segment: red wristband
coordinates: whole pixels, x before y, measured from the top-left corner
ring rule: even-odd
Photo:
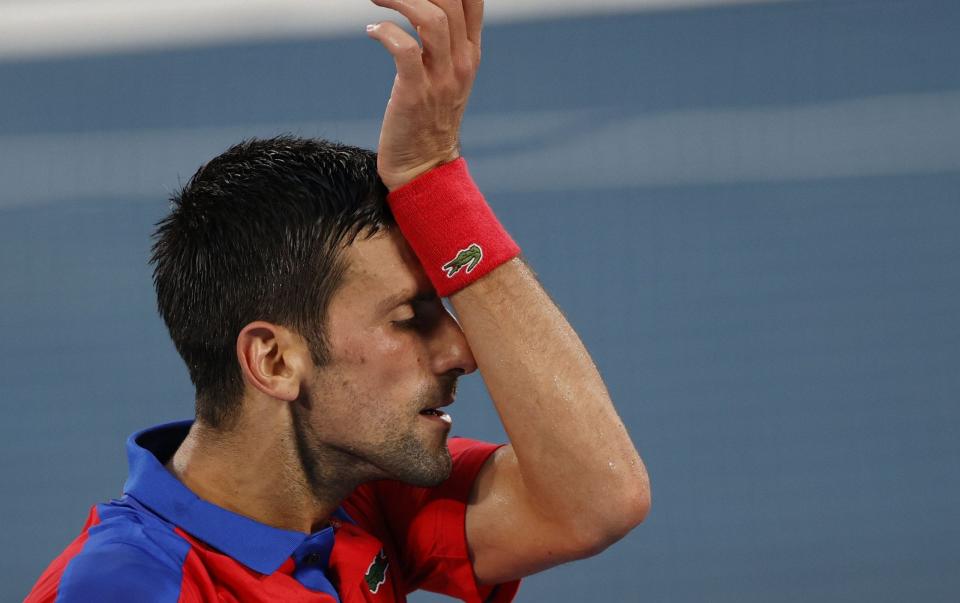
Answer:
[[[520,249],[498,221],[470,176],[464,159],[460,158],[425,173],[390,193],[387,199],[401,232],[417,256],[439,295],[444,298],[463,288],[519,254]]]

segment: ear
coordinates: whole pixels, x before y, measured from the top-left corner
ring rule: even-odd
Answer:
[[[312,364],[306,343],[301,336],[284,327],[263,321],[255,321],[245,326],[237,337],[237,357],[246,382],[268,396],[285,401],[293,401],[299,397],[301,384],[307,376]]]

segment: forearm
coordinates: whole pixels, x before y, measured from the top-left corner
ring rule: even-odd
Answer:
[[[650,503],[646,470],[612,404],[602,381],[582,342],[524,264],[514,257],[517,246],[500,228],[455,158],[462,118],[480,59],[483,1],[372,0],[402,13],[416,29],[420,42],[397,25],[386,21],[367,29],[394,57],[397,73],[385,114],[378,147],[378,172],[391,193],[388,199],[396,221],[439,295],[449,296],[512,444],[497,451],[478,472],[467,504],[465,528],[475,576],[483,583],[501,583],[595,552],[617,539],[643,519]]]
[[[644,518],[649,504],[649,486],[645,467],[614,407],[602,379],[581,340],[520,258],[507,262],[450,298],[516,455],[524,486],[542,514],[560,523],[593,519],[615,531],[623,524],[634,525]]]

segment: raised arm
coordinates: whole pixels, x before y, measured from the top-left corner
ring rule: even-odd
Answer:
[[[643,520],[649,508],[649,483],[644,465],[616,412],[602,380],[582,342],[523,261],[515,257],[450,297],[511,443],[498,451],[480,472],[467,513],[467,536],[477,578],[484,582],[501,582],[601,551]],[[459,157],[459,126],[479,62],[482,0],[373,0],[377,4],[399,11],[417,28],[423,47],[394,23],[379,24],[368,32],[393,54],[398,71],[380,137],[378,168],[385,183],[392,191],[433,168]]]
[[[565,561],[595,554],[615,542],[643,520],[649,508],[649,486],[645,468],[613,406],[601,378],[580,339],[522,261],[516,258],[451,297],[479,368],[512,444],[500,450],[480,475],[467,516],[468,540],[474,555],[475,571],[481,580],[495,582],[526,575]]]

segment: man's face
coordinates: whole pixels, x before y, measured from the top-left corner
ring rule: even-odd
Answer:
[[[330,363],[316,369],[308,387],[309,408],[297,413],[297,434],[301,458],[314,482],[332,463],[347,471],[356,470],[365,478],[391,478],[422,486],[435,485],[449,476],[452,462],[445,442],[450,428],[449,417],[423,411],[448,404],[454,397],[457,376],[476,370],[476,365],[460,327],[443,306],[406,241],[396,229],[387,229],[368,239],[359,239],[346,249],[348,267],[342,284],[330,302],[326,326]]]

